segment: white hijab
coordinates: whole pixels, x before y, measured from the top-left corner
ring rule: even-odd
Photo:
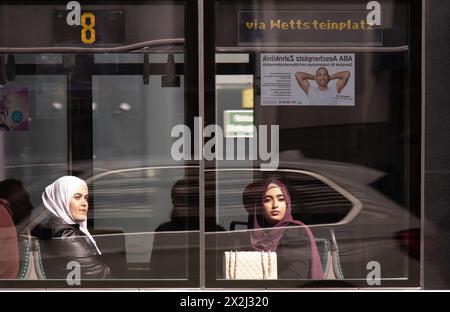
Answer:
[[[86,182],[76,176],[63,176],[45,188],[45,190],[42,195],[42,200],[46,209],[65,223],[68,224],[80,224],[80,230],[89,238],[101,256],[101,253],[94,239],[89,232],[87,228],[87,221],[79,222],[75,221],[70,212],[70,200],[81,185],[87,188]]]

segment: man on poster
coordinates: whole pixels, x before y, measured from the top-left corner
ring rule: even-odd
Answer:
[[[324,67],[319,67],[317,70],[315,75],[303,72],[296,72],[295,77],[300,87],[306,94],[309,100],[309,105],[336,105],[337,101],[336,97],[345,87],[350,77],[350,71],[341,71],[330,76],[328,70]],[[329,82],[338,79],[335,85],[328,86]],[[317,86],[311,85],[308,80],[314,80],[317,84]]]

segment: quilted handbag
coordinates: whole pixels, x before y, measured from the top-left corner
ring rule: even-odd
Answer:
[[[252,280],[265,279],[277,279],[277,256],[276,252],[252,251],[226,251],[224,254],[224,264],[225,278],[228,279]]]

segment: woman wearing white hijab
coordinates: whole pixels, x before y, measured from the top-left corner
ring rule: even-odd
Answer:
[[[82,179],[72,176],[63,176],[45,188],[45,190],[42,195],[42,200],[45,208],[49,215],[47,222],[39,226],[37,229],[33,230],[33,234],[39,237],[45,273],[47,278],[66,278],[66,275],[71,272],[67,268],[69,262],[76,261],[80,264],[81,279],[102,279],[110,277],[110,269],[97,259],[97,255],[102,255],[94,239],[89,232],[87,228],[88,196],[88,189],[86,184]]]

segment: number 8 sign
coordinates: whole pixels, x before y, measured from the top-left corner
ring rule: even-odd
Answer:
[[[93,44],[95,41],[95,16],[94,14],[90,12],[85,12],[81,17],[81,24],[82,28],[81,33],[81,41],[86,44]],[[89,24],[86,23],[86,20],[89,20]],[[87,36],[88,31],[89,33],[89,39]]]
[[[95,15],[91,12],[86,12],[81,15],[81,6],[78,1],[71,1],[67,4],[66,9],[70,11],[67,16],[66,21],[69,26],[82,26],[81,33],[81,41],[85,44],[91,44],[95,43],[96,38],[95,33]],[[89,23],[86,22],[89,20]]]

